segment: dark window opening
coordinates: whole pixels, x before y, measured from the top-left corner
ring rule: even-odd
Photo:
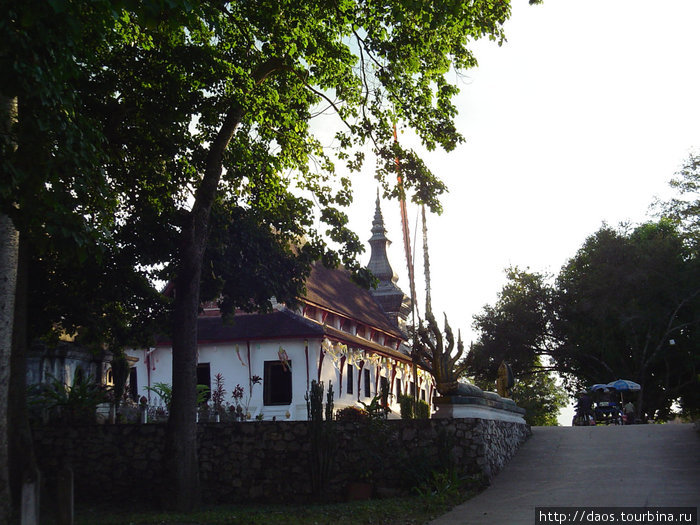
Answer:
[[[398,379],[396,379],[396,392],[397,398],[402,395],[401,388],[401,381]]]
[[[424,402],[426,399],[426,393],[425,389],[421,389],[421,398]]]
[[[197,365],[197,385],[205,385],[208,389],[205,399],[205,401],[209,401],[211,394],[211,382],[210,363],[201,363]]]
[[[364,373],[364,396],[367,397],[371,397],[370,386],[370,370],[365,368]]]
[[[380,380],[380,387],[381,391],[385,391],[388,393],[390,389],[389,388],[389,382],[387,378],[381,375]]]
[[[354,393],[353,388],[353,381],[354,383],[353,375],[354,367],[352,364],[348,364],[347,367],[347,394],[352,394]]]
[[[132,400],[138,402],[139,398],[138,386],[137,377],[137,371],[136,367],[131,367],[129,375],[129,395]]]
[[[387,378],[383,376],[380,376],[380,390],[379,395],[381,392],[382,398],[381,403],[387,402],[387,404],[390,403],[389,397],[390,395],[389,382]],[[382,405],[386,408],[387,405]]]
[[[410,382],[410,395],[415,398],[416,391],[415,384],[414,382]]]
[[[263,393],[264,401],[264,405],[287,405],[291,404],[292,398],[292,384],[291,361],[284,363],[280,361],[265,361],[264,366]]]

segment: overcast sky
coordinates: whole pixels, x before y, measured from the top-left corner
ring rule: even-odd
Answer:
[[[467,344],[474,338],[471,328],[472,318],[486,303],[493,304],[506,279],[503,270],[510,265],[554,274],[604,222],[614,226],[623,221],[638,223],[648,218],[648,207],[655,196],[669,196],[667,184],[692,149],[700,146],[700,0],[545,0],[543,5],[529,6],[526,0],[513,0],[513,13],[506,27],[507,42],[500,47],[490,41],[474,45],[479,64],[460,85],[458,128],[467,142],[451,153],[425,154],[428,166],[448,184],[450,193],[444,200],[445,213],[428,218],[433,306],[435,313],[446,312],[454,330],[461,328]],[[350,226],[364,240],[369,238],[377,185],[369,177],[357,181]],[[389,256],[405,293],[409,290],[401,237],[398,203],[384,201],[381,206],[393,245]],[[420,234],[416,269],[420,311],[424,311]],[[409,218],[413,237],[418,209],[409,207]],[[398,140],[411,141],[405,133]]]

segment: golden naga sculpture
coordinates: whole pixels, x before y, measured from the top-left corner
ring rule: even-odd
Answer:
[[[514,385],[514,377],[510,365],[502,361],[498,369],[497,384],[497,393],[504,398],[511,398],[510,392]]]
[[[416,336],[414,340],[413,358],[417,364],[430,372],[435,379],[437,389],[440,395],[444,396],[470,393],[467,385],[462,385],[457,381],[467,367],[466,361],[459,362],[464,352],[464,345],[461,339],[461,335],[458,330],[457,352],[452,356],[455,345],[453,333],[445,315],[444,337],[432,314],[429,310],[426,315],[427,326],[421,322],[418,327]]]

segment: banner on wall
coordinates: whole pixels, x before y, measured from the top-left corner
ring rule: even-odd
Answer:
[[[236,344],[235,349],[236,353],[239,360],[242,366],[245,367],[248,365],[245,363],[240,355],[239,350],[239,346],[237,345]]]
[[[291,371],[291,364],[287,354],[285,350],[280,346],[278,352],[278,354],[279,358],[283,365],[284,371]]]

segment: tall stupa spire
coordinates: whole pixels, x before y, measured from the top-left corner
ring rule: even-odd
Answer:
[[[386,236],[386,231],[380,205],[379,189],[377,193],[375,212],[371,230],[372,236],[369,240],[371,251],[371,255],[368,267],[375,277],[381,281],[389,281],[393,283],[397,283],[398,277],[394,272],[388,260],[387,247],[392,243]]]
[[[380,206],[379,189],[377,195],[374,219],[372,223],[372,236],[369,240],[371,254],[368,268],[379,281],[376,289],[369,290],[373,296],[386,313],[400,328],[404,329],[407,317],[411,309],[411,301],[396,284],[398,277],[395,273],[388,259],[387,248],[391,242],[386,236],[386,230]]]

